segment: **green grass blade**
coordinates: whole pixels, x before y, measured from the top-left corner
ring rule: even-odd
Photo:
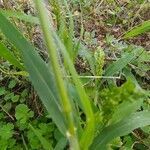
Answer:
[[[150,31],[150,20],[146,21],[139,25],[134,27],[134,28],[128,31],[124,34],[123,38],[128,39],[136,36]]]
[[[52,73],[52,72],[48,66],[41,58],[37,52],[34,48],[21,34],[1,13],[0,12],[0,28],[3,33],[10,41],[21,53],[23,57],[24,61],[24,64],[28,71],[30,76],[29,76],[32,82],[42,101],[48,112],[57,126],[64,135],[66,134],[66,130],[65,121],[61,111],[58,99],[58,94],[55,82],[54,81],[54,77]]]
[[[91,144],[94,137],[95,127],[95,120],[93,112],[91,105],[90,100],[87,95],[83,86],[74,67],[74,65],[65,47],[54,31],[55,31],[52,27],[52,25],[49,25],[49,26],[51,33],[49,33],[49,36],[53,37],[55,42],[55,47],[57,44],[57,49],[59,49],[62,53],[66,63],[67,67],[69,70],[72,76],[72,78],[74,82],[77,92],[80,98],[81,103],[86,116],[86,125],[83,132],[81,137],[80,138],[80,143],[81,149],[88,149],[89,145]],[[51,24],[53,23],[48,23]]]
[[[6,10],[0,9],[0,11],[4,16],[10,18],[8,17],[12,18],[12,17],[20,20],[34,24],[39,24],[39,22],[38,18],[31,15],[27,15],[21,12],[18,12],[10,10]]]
[[[111,121],[110,119],[111,125],[113,122],[113,124],[121,120],[122,119],[127,117],[138,110],[142,106],[143,102],[143,100],[139,100],[137,101],[132,102],[126,101],[122,102],[124,103],[119,104],[115,110],[115,111],[112,116]]]
[[[48,51],[51,62],[51,65],[54,72],[58,89],[60,97],[60,100],[62,108],[63,113],[66,119],[67,130],[66,135],[70,143],[70,145],[71,149],[78,150],[79,148],[78,140],[76,132],[76,125],[75,127],[73,112],[70,101],[65,84],[63,79],[63,75],[61,70],[60,65],[58,54],[58,48],[54,40],[51,28],[49,21],[49,17],[47,14],[46,8],[44,2],[40,0],[35,0],[34,2],[36,7],[38,11],[41,28],[42,29],[45,41]]]
[[[128,65],[128,63],[129,63],[134,59],[138,56],[137,55],[141,49],[140,48],[138,49],[139,48],[135,49],[131,52],[130,53],[126,53],[119,59],[113,63],[111,64],[107,67],[104,75],[107,76],[112,76],[116,73],[117,73],[122,70],[122,69]]]
[[[59,25],[58,30],[59,36],[65,46],[66,49],[69,54],[71,59],[74,60],[75,52],[74,45],[73,40],[74,42],[74,24],[72,15],[69,9],[68,3],[64,0],[63,1],[57,0],[53,2],[52,3],[53,7],[55,7],[55,12],[54,12],[56,15],[57,21]],[[64,11],[64,7],[66,8]]]
[[[25,70],[24,66],[18,61],[11,51],[6,48],[1,42],[0,44],[0,57],[2,57],[6,60],[10,62],[10,64],[15,65],[13,66],[17,67],[22,70]]]
[[[48,141],[43,137],[39,131],[34,128],[30,123],[29,126],[37,137],[41,143],[44,149],[45,150],[53,150],[53,148],[49,141]]]
[[[127,67],[123,69],[123,73],[127,80],[131,80],[136,86],[137,88],[142,89],[138,82],[138,81],[134,75],[131,71],[131,69]]]
[[[63,138],[60,139],[56,145],[54,149],[55,150],[64,150],[67,144],[67,139],[63,137]]]
[[[73,15],[70,10],[69,7],[68,2],[65,0],[64,0],[64,4],[66,9],[69,16],[69,20],[68,35],[67,50],[69,51],[70,49],[69,55],[70,53],[70,56],[74,63],[76,57],[76,53],[77,53],[75,48],[74,47],[74,43],[73,42],[75,38],[74,31],[74,22]]]
[[[150,112],[146,111],[142,112],[138,112],[132,115],[131,115],[125,119],[113,125],[106,127],[95,139],[91,147],[91,149],[98,150],[103,149],[101,150],[105,150],[106,149],[106,145],[115,138],[117,137],[126,135],[131,132],[135,129],[140,127],[144,127],[145,126],[150,125]]]
[[[80,138],[80,143],[81,149],[88,149],[88,148],[92,142],[93,138],[94,138],[95,126],[95,120],[93,111],[91,105],[89,97],[88,97],[82,84],[74,67],[74,65],[68,53],[58,37],[54,31],[53,33],[53,35],[56,41],[56,43],[61,51],[65,59],[67,66],[68,67],[70,72],[72,76],[73,81],[75,85],[77,93],[78,93],[83,110],[85,112],[86,118],[86,127],[85,127],[81,137]],[[55,30],[51,30],[53,31]]]

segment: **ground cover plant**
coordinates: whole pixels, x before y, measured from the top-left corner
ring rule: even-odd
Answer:
[[[50,149],[59,150],[63,149],[82,150],[119,149],[124,150],[129,149],[146,150],[150,148],[150,94],[149,90],[150,68],[149,38],[150,22],[148,13],[150,8],[149,1],[126,1],[107,0],[109,1],[81,0],[69,1],[65,0],[47,1],[36,0],[32,1],[0,1],[0,72],[0,140],[0,149],[5,150],[22,149],[29,150]]]

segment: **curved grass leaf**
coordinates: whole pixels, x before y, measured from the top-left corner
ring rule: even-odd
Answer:
[[[109,65],[106,69],[105,74],[105,76],[113,76],[114,74],[119,72],[120,71],[129,63],[134,59],[136,58],[138,53],[142,51],[140,50],[142,49],[139,48],[135,49],[131,52],[130,53],[126,53],[119,59],[113,63]]]
[[[79,149],[79,145],[78,140],[76,128],[74,120],[74,117],[71,105],[69,96],[68,95],[68,91],[67,91],[63,77],[64,77],[60,66],[60,63],[58,55],[58,48],[56,44],[55,46],[55,43],[52,32],[50,29],[51,26],[50,25],[48,21],[52,22],[49,19],[48,11],[46,11],[46,7],[44,3],[44,1],[39,0],[35,0],[34,2],[37,10],[38,12],[41,28],[43,32],[44,37],[48,52],[50,59],[51,65],[53,69],[53,71],[55,75],[56,82],[58,89],[58,90],[60,97],[60,101],[62,108],[62,112],[66,120],[67,131],[66,134],[67,138],[68,138],[71,149]]]
[[[1,42],[0,44],[0,57],[2,57],[6,60],[10,62],[10,63],[16,67],[17,67],[22,70],[24,70],[25,69],[23,65],[18,61],[11,51],[6,48]]]
[[[55,150],[64,150],[67,144],[67,139],[63,137],[63,138],[60,139],[56,145],[54,149]]]
[[[16,18],[23,21],[35,24],[39,24],[39,22],[38,18],[31,15],[27,15],[21,12],[11,11],[13,10],[6,10],[0,9],[0,13],[1,13],[6,17],[11,17]]]
[[[124,101],[123,103],[119,104],[114,113],[112,116],[111,121],[111,125],[113,122],[113,124],[121,120],[122,119],[127,117],[138,110],[142,106],[143,102],[142,98],[141,100],[135,101],[134,102]]]
[[[86,125],[80,138],[80,143],[81,149],[88,149],[88,148],[91,144],[94,136],[95,128],[95,120],[90,100],[81,82],[75,69],[71,59],[70,59],[69,55],[66,50],[64,46],[61,42],[59,38],[55,32],[53,32],[53,35],[56,41],[56,43],[58,47],[61,51],[63,55],[66,62],[67,62],[67,66],[72,76],[73,81],[75,85],[76,91],[80,99],[80,104],[78,100],[76,101],[79,105],[81,104],[83,109],[81,109],[85,112],[86,118]],[[54,31],[53,29],[52,31]]]
[[[130,68],[125,67],[123,70],[123,74],[124,74],[127,80],[131,80],[136,86],[137,88],[141,89],[141,88],[136,78],[132,72],[131,72]]]
[[[135,129],[140,127],[144,127],[145,126],[150,125],[150,112],[146,111],[142,111],[144,112],[138,112],[134,114],[133,114],[117,123],[109,126],[107,127],[95,138],[93,143],[91,147],[92,150],[101,150],[99,149],[105,150],[108,143],[112,141],[113,139],[117,137],[126,135],[131,132]]]
[[[137,26],[125,33],[126,34],[122,37],[127,39],[130,38],[135,37],[136,36],[150,31],[150,20],[143,22],[142,24]]]
[[[0,28],[3,33],[10,41],[21,53],[23,57],[24,61],[24,64],[29,74],[29,76],[35,89],[38,93],[42,101],[48,112],[57,126],[64,135],[65,135],[66,131],[66,127],[64,118],[61,111],[59,101],[58,95],[59,97],[57,90],[56,85],[54,81],[54,75],[53,75],[51,70],[48,66],[41,58],[37,52],[34,48],[21,34],[1,13],[0,12]]]
[[[80,138],[80,143],[81,149],[88,149],[89,145],[91,144],[94,137],[95,125],[95,120],[93,112],[91,105],[90,100],[86,93],[84,88],[78,77],[78,75],[74,67],[74,65],[66,49],[56,34],[56,33],[51,24],[51,22],[48,22],[48,16],[46,16],[46,12],[42,11],[41,12],[41,16],[42,20],[41,22],[43,26],[43,31],[44,31],[46,26],[47,30],[47,31],[49,38],[56,42],[55,45],[52,43],[55,48],[55,49],[59,49],[62,53],[64,58],[64,60],[66,63],[66,67],[70,72],[78,94],[80,98],[81,103],[86,116],[86,124],[83,132]],[[46,42],[50,44],[52,42]],[[39,3],[42,1],[38,0]],[[72,147],[75,149],[77,147]],[[42,2],[41,5],[42,7]],[[40,9],[43,10],[45,9]],[[75,146],[75,144],[73,145]],[[40,5],[39,6],[40,8]]]

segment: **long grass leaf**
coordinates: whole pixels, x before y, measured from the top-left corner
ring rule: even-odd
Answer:
[[[10,62],[10,64],[15,65],[13,66],[20,68],[18,69],[24,70],[25,69],[23,65],[18,61],[11,51],[6,48],[1,42],[0,45],[0,57],[2,57],[6,60]]]
[[[90,101],[89,97],[88,97],[82,84],[74,67],[74,65],[71,59],[70,58],[68,53],[58,37],[54,31],[53,34],[53,35],[56,41],[57,46],[58,46],[62,53],[67,63],[67,67],[68,67],[70,72],[72,76],[73,81],[75,85],[77,93],[78,93],[83,110],[85,112],[86,118],[86,125],[83,132],[81,137],[80,138],[80,143],[81,149],[88,149],[89,145],[91,144],[94,137],[95,127],[95,120],[93,112]]]
[[[137,88],[142,89],[138,82],[138,81],[134,75],[131,71],[130,68],[125,67],[123,70],[123,74],[124,74],[127,80],[131,80],[136,86]]]
[[[66,119],[67,130],[66,134],[68,139],[69,139],[71,149],[78,150],[79,148],[78,140],[76,132],[76,127],[74,121],[73,112],[70,101],[65,84],[64,80],[63,79],[62,72],[60,67],[58,53],[57,49],[57,45],[55,43],[52,32],[50,29],[49,21],[49,17],[47,14],[46,8],[44,2],[40,0],[35,0],[35,5],[37,9],[38,10],[40,23],[43,33],[46,44],[51,62],[51,65],[54,72],[58,89],[60,97],[60,100],[62,108],[63,113]]]
[[[113,63],[111,64],[107,67],[104,75],[107,76],[112,76],[120,71],[129,64],[132,60],[136,58],[138,53],[139,53],[140,49],[141,48],[137,49],[139,48],[135,49],[129,53],[128,52],[126,53],[119,59]]]
[[[12,17],[20,20],[34,24],[39,24],[39,22],[38,18],[31,15],[27,15],[24,13],[11,10],[6,10],[0,9],[0,11],[5,17],[12,18]]]
[[[98,150],[102,149],[103,150],[107,149],[106,148],[106,145],[115,138],[117,137],[126,135],[131,132],[135,129],[140,127],[144,127],[145,126],[150,125],[150,112],[146,111],[142,112],[138,112],[132,115],[131,115],[125,119],[124,119],[117,123],[107,127],[96,137],[91,147],[91,149]]]
[[[136,36],[150,31],[150,20],[149,20],[147,21],[146,21],[139,25],[134,27],[134,28],[126,32],[123,37],[124,38],[126,39],[131,38]]]
[[[81,103],[83,107],[83,111],[85,112],[86,116],[86,125],[83,132],[81,137],[80,138],[80,143],[81,149],[88,149],[89,145],[91,144],[94,137],[95,127],[95,120],[93,112],[91,105],[90,100],[87,95],[84,88],[83,87],[81,82],[74,67],[74,65],[66,49],[59,38],[58,37],[54,31],[54,28],[53,30],[52,25],[49,25],[49,30],[51,31],[50,33],[48,32],[51,37],[55,38],[56,43],[55,47],[57,44],[57,49],[59,49],[62,53],[64,58],[67,63],[66,63],[69,70],[72,76],[72,78],[76,87],[77,92],[80,98]],[[50,23],[48,24],[53,24],[51,23]]]
[[[54,77],[51,70],[50,69],[47,65],[41,58],[37,52],[34,48],[21,34],[1,13],[0,12],[0,28],[1,30],[4,34],[11,42],[21,53],[23,57],[25,66],[28,72],[29,72],[30,78],[43,103],[53,120],[56,124],[60,130],[65,136],[66,133],[66,127],[64,118],[62,114],[58,98],[58,94],[55,82],[54,81]]]
[[[119,105],[117,107],[115,110],[115,112],[114,112],[110,121],[112,122],[110,123],[114,123],[113,124],[121,120],[122,119],[127,117],[138,110],[142,106],[143,102],[143,100],[139,100],[134,102],[125,101]]]
[[[67,144],[67,139],[63,137],[63,138],[60,139],[56,145],[54,149],[55,150],[64,150]]]

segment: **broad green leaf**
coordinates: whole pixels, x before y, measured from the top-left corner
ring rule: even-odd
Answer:
[[[125,33],[125,36],[124,34],[123,38],[127,38],[126,39],[134,37],[140,34],[145,33],[150,31],[150,20],[146,21],[139,25],[134,27],[134,28]]]
[[[119,121],[124,118],[128,117],[130,115],[135,112],[142,106],[143,100],[141,100],[135,101],[137,100],[133,101],[135,102],[125,101],[118,106],[115,111],[113,115],[112,116],[112,117],[110,121],[112,125],[113,122],[113,124]]]
[[[141,49],[140,48],[136,48],[138,49],[135,49],[129,53],[128,52],[126,53],[119,59],[113,63],[111,64],[107,67],[105,72],[105,76],[112,76],[120,71],[126,66],[129,64],[127,63],[129,63],[134,59],[136,58],[138,53],[139,53]]]
[[[136,78],[132,72],[131,72],[130,68],[126,67],[123,69],[123,72],[126,78],[127,79],[131,80],[136,86],[137,88],[141,88],[137,80],[136,79]]]
[[[17,67],[22,70],[24,70],[24,66],[18,61],[11,51],[6,48],[1,42],[0,45],[0,57],[2,57],[6,60],[10,62],[10,63],[16,67]]]
[[[34,133],[38,138],[42,145],[45,150],[53,150],[52,146],[49,141],[48,141],[42,136],[40,132],[37,131],[39,130],[36,130],[30,123],[29,126],[32,130]]]
[[[35,24],[39,24],[39,22],[38,18],[31,15],[27,15],[21,12],[18,12],[10,10],[6,10],[0,9],[0,12],[6,17],[11,17],[16,18],[23,21]]]
[[[0,12],[0,28],[3,33],[10,41],[20,52],[22,55],[24,60],[24,64],[29,74],[30,80],[31,80],[34,87],[42,101],[48,112],[57,126],[64,135],[66,132],[66,130],[65,121],[60,108],[59,100],[58,96],[59,96],[57,91],[55,82],[54,81],[54,76],[51,70],[48,66],[41,58],[35,49],[21,34],[1,13]]]
[[[103,129],[103,131],[95,138],[91,147],[91,149],[98,150],[103,149],[101,150],[105,150],[108,143],[112,141],[113,139],[117,137],[126,135],[133,131],[133,130],[137,128],[142,127],[149,125],[150,125],[150,112],[148,111],[144,111],[142,112],[138,112],[129,116],[117,123],[109,126]]]
[[[66,146],[67,142],[67,139],[63,137],[64,138],[60,138],[60,139],[56,145],[54,149],[55,150],[64,150]]]

